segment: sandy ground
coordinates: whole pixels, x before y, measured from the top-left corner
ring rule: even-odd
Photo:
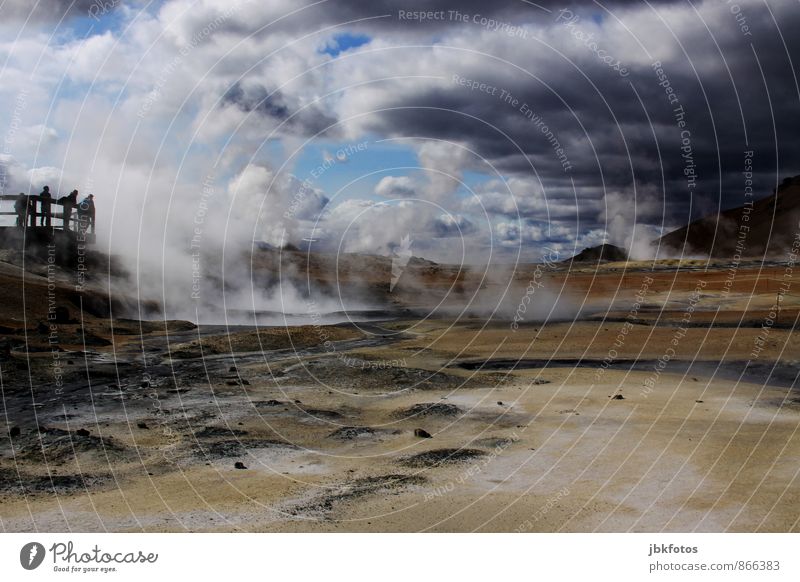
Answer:
[[[732,289],[724,292],[725,271],[710,274],[663,265],[635,318],[628,318],[644,274],[613,266],[598,270],[548,273],[547,289],[567,287],[580,313],[562,321],[520,321],[516,330],[503,318],[439,317],[357,325],[313,326],[274,330],[203,328],[177,323],[138,329],[123,321],[117,335],[95,322],[96,346],[62,353],[63,387],[54,389],[51,353],[14,350],[0,363],[4,406],[0,429],[0,524],[5,531],[793,531],[800,529],[800,396],[794,386],[798,369],[797,300],[786,296],[778,322],[765,329],[780,269],[742,271]],[[701,276],[707,281],[701,295],[692,295]],[[65,336],[82,331],[64,325]]]

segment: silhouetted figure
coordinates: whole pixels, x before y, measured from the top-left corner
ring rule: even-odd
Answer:
[[[78,211],[77,212],[80,231],[84,233],[90,228],[93,235],[95,231],[95,207],[93,199],[93,194],[90,194],[82,200],[78,207]]]
[[[39,194],[41,209],[40,225],[43,226],[51,227],[51,210],[52,196],[49,190],[49,186],[44,186],[43,191]]]
[[[28,205],[27,214],[29,226],[34,227],[36,226],[37,202],[35,196],[28,196],[27,199]]]
[[[77,205],[78,190],[73,190],[70,194],[59,199],[58,202],[63,205],[63,224],[64,230],[70,230],[70,222],[73,208]]]
[[[26,227],[27,223],[27,215],[29,206],[28,202],[28,198],[24,193],[20,193],[15,202],[14,208],[17,215],[16,226],[22,228]]]

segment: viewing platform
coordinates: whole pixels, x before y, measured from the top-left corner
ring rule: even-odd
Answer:
[[[26,211],[21,213],[14,209],[20,195],[0,195],[0,248],[14,248],[42,255],[55,246],[55,254],[62,260],[68,262],[80,253],[81,247],[94,244],[96,240],[94,229],[94,216],[79,212],[79,204],[74,204],[68,201],[51,199],[43,201],[42,196],[34,195],[26,197],[27,204]]]

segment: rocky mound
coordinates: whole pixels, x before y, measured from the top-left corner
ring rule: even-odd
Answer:
[[[628,261],[628,256],[625,250],[612,244],[603,244],[585,249],[570,259],[564,261],[565,263],[578,262],[609,262]]]

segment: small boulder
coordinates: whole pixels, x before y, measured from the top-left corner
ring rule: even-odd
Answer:
[[[418,428],[414,430],[414,436],[420,438],[432,438],[431,434],[425,430],[420,428]]]
[[[247,467],[242,462],[238,461],[234,464],[234,468],[242,470],[247,469]]]

